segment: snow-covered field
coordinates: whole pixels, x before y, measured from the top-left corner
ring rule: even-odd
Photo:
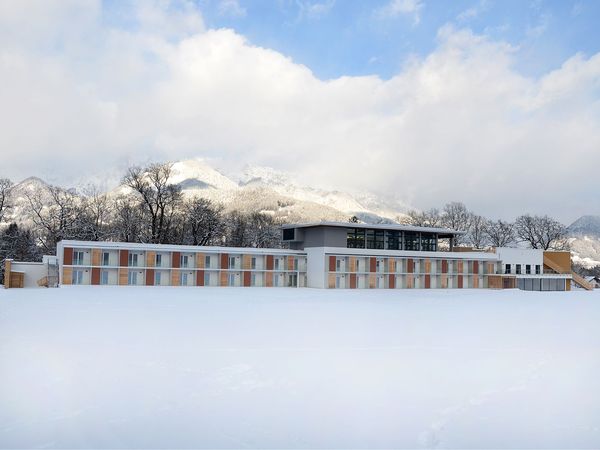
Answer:
[[[175,288],[72,288],[49,290],[0,290],[0,447],[100,448],[129,447],[308,448],[389,447],[600,448],[600,292],[540,293],[513,291],[323,291],[307,289]]]

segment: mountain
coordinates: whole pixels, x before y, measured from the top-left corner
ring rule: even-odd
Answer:
[[[371,193],[348,192],[321,189],[317,187],[307,186],[296,181],[292,175],[267,167],[247,166],[239,173],[226,175],[203,160],[192,159],[173,163],[172,182],[180,185],[185,196],[201,196],[224,205],[227,210],[235,209],[244,212],[261,211],[290,222],[297,221],[337,220],[344,221],[353,215],[370,222],[391,222],[408,208],[398,200],[381,198]]]
[[[581,217],[571,224],[567,229],[569,236],[569,241],[571,248],[573,261],[588,268],[600,266],[600,216],[585,215]]]

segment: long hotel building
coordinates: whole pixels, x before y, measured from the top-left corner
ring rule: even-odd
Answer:
[[[43,285],[188,286],[292,287],[364,289],[451,289],[514,288],[543,291],[570,290],[572,283],[587,289],[592,287],[572,272],[569,252],[548,252],[534,249],[496,248],[489,251],[478,251],[452,246],[455,236],[463,233],[447,229],[393,225],[374,225],[328,222],[282,226],[282,240],[290,249],[208,247],[113,242],[61,241],[58,245],[56,258],[45,258],[45,263],[56,260],[56,280],[39,274],[51,274],[50,268],[33,270],[31,265],[7,261],[7,287]],[[441,240],[447,244],[442,251]]]

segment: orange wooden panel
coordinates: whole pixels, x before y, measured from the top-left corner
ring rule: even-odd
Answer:
[[[244,254],[242,257],[242,268],[246,270],[251,270],[251,260],[252,256],[250,255]]]
[[[329,272],[333,272],[336,271],[336,257],[332,255],[328,258],[329,263],[328,264],[328,270]]]
[[[442,260],[442,268],[441,270],[443,274],[448,273],[448,261],[446,260]]]
[[[328,274],[328,288],[334,288],[336,287],[335,283],[336,279],[336,275],[334,274]]]
[[[95,267],[97,268],[92,268],[91,273],[91,284],[94,285],[99,285],[100,283],[100,268]]]
[[[228,272],[224,271],[220,271],[220,286],[228,286]]]
[[[414,263],[412,258],[408,258],[407,261],[407,273],[413,273],[414,269]]]
[[[293,255],[289,255],[287,258],[287,266],[286,270],[291,271],[295,270],[294,269],[294,257]]]
[[[391,289],[394,289],[395,287],[396,276],[394,274],[390,274],[389,277],[388,283],[388,287]]]
[[[273,285],[273,273],[271,272],[266,272],[266,276],[265,285],[268,287],[272,287]],[[267,261],[268,263],[268,258]],[[272,258],[272,256],[270,257]],[[271,260],[272,263],[272,259]]]
[[[249,287],[251,284],[251,272],[247,271],[246,271],[244,272],[243,273],[243,286]]]
[[[351,272],[357,272],[356,263],[357,262],[356,257],[352,256],[350,256],[349,259],[348,271]]]
[[[100,266],[101,264],[101,250],[99,249],[92,249],[91,252],[91,262],[92,266]]]
[[[475,275],[473,278],[473,288],[478,288],[479,286],[479,277]]]
[[[153,286],[154,284],[154,278],[155,270],[153,269],[147,269],[146,272],[145,278],[145,282],[146,286]]]
[[[66,265],[72,265],[73,261],[73,248],[64,248],[63,259],[63,264]]]
[[[122,267],[127,267],[128,265],[128,257],[129,253],[128,250],[120,250],[119,253],[119,266]]]
[[[372,274],[370,274],[368,275],[369,283],[369,288],[375,288],[376,286],[376,275]]]
[[[196,267],[201,269],[205,268],[205,257],[204,253],[196,253],[195,257],[196,261]]]
[[[425,287],[426,289],[430,289],[431,287],[431,276],[428,274],[426,274],[424,278],[425,278]]]
[[[351,273],[350,276],[350,288],[352,289],[356,289],[357,287],[357,276],[355,273]]]
[[[198,270],[196,273],[196,286],[204,286],[204,270]]]
[[[269,270],[273,270],[274,266],[274,259],[273,255],[267,255],[266,260],[266,269]],[[271,284],[272,282],[272,276],[271,278]]]
[[[457,265],[458,265],[457,273],[461,274],[463,273],[464,265],[462,260],[459,260]]]
[[[128,269],[124,268],[120,268],[119,271],[119,285],[127,285],[128,283]]]
[[[414,288],[414,277],[411,275],[407,275],[406,278],[406,287],[409,288]]]
[[[369,260],[369,272],[376,272],[376,258],[374,257],[370,257]]]
[[[448,288],[448,278],[446,274],[442,274],[444,275],[441,275],[441,288]]]
[[[473,272],[474,274],[478,274],[479,272],[479,261],[473,261]]]
[[[456,287],[460,288],[463,288],[463,275],[458,275],[458,286]]]
[[[174,286],[179,286],[180,284],[180,270],[174,269],[171,272],[171,285]],[[173,254],[177,253],[179,252],[173,252]],[[179,258],[176,259],[179,261]]]
[[[63,268],[63,275],[62,284],[67,285],[71,285],[72,283],[72,268],[65,268],[67,267]]]
[[[431,260],[429,259],[425,259],[425,272],[426,274],[430,274],[431,272]]]
[[[147,251],[146,254],[146,267],[153,267],[155,266],[156,256],[156,252],[152,251]],[[152,284],[153,286],[153,282],[152,280]]]
[[[175,269],[181,268],[180,267],[181,257],[181,253],[179,252],[172,252],[172,256],[171,267]]]

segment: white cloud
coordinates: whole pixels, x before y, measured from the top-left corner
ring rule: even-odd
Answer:
[[[375,16],[381,19],[395,18],[401,15],[407,15],[412,16],[414,24],[416,25],[420,23],[420,12],[424,5],[423,0],[389,0],[389,2],[383,6],[375,10]]]
[[[219,14],[223,16],[227,16],[236,18],[241,17],[245,17],[247,12],[245,8],[241,6],[238,0],[220,0],[217,8]]]
[[[457,20],[460,22],[466,22],[472,20],[476,18],[489,8],[489,0],[480,0],[478,3],[468,8],[457,15]]]
[[[329,187],[361,189],[395,193],[416,206],[425,208],[460,199],[483,214],[509,216],[527,211],[552,213],[570,217],[588,211],[597,201],[597,168],[600,164],[600,55],[575,55],[557,69],[539,78],[524,77],[513,68],[514,47],[463,30],[445,26],[439,33],[437,47],[425,58],[415,58],[389,81],[372,76],[319,80],[308,68],[275,51],[253,45],[231,30],[204,30],[198,10],[189,27],[181,26],[181,6],[166,8],[157,2],[158,12],[138,14],[140,22],[128,30],[106,24],[96,4],[77,13],[86,23],[71,23],[72,13],[56,13],[36,16],[41,23],[36,39],[18,40],[19,27],[2,15],[0,47],[0,86],[4,87],[0,109],[2,165],[0,175],[17,179],[34,173],[67,184],[83,175],[113,168],[119,173],[126,163],[200,156],[215,158],[228,168],[247,162],[293,171],[307,183]],[[166,32],[157,23],[171,23],[180,33]]]
[[[316,2],[311,1],[295,0],[299,8],[299,19],[307,18],[310,19],[319,19],[327,15],[331,11],[335,4],[335,0],[328,0]]]

